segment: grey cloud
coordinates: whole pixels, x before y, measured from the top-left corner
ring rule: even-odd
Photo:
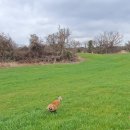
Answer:
[[[37,0],[39,1],[33,0],[0,0],[0,26],[1,32],[9,33],[10,35],[17,43],[22,44],[27,44],[29,36],[31,33],[35,33],[42,37],[44,37],[50,33],[55,32],[59,24],[63,27],[69,27],[72,31],[72,37],[76,39],[85,40],[92,38],[100,32],[105,31],[119,31],[124,34],[125,41],[129,40],[129,35],[130,31],[129,29],[130,23],[129,25],[130,16],[129,14],[130,10],[129,6],[130,2],[129,0],[105,0],[70,0]]]

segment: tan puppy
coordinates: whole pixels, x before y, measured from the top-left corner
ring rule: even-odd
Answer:
[[[60,95],[57,100],[55,100],[50,104],[49,104],[47,108],[50,112],[54,112],[58,109],[58,105],[59,106],[62,99],[62,97]]]

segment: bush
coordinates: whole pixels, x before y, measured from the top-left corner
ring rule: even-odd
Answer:
[[[15,44],[12,39],[8,36],[7,36],[3,33],[1,33],[0,36],[0,61],[3,62],[13,60],[14,51],[15,47]]]

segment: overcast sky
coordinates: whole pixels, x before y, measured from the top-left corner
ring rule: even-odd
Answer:
[[[3,32],[10,35],[18,44],[28,44],[29,35],[34,33],[40,36],[41,37],[45,38],[47,35],[56,31],[58,27],[58,25],[61,25],[61,27],[69,27],[72,33],[72,37],[76,39],[84,41],[87,40],[91,39],[98,34],[104,31],[118,31],[124,35],[124,37],[125,41],[130,40],[130,0],[0,0],[0,32]]]

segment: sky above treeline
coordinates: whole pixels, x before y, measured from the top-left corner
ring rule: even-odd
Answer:
[[[130,4],[130,0],[0,0],[0,32],[4,32],[5,34],[9,34],[15,42],[22,45],[23,44],[28,44],[29,42],[29,38],[30,34],[36,34],[42,38],[44,38],[49,34],[56,32],[59,25],[66,28],[70,28],[71,32],[71,37],[77,40],[84,41],[86,41],[92,39],[97,35],[102,32],[107,31],[117,31],[124,35],[124,42],[130,40]]]

